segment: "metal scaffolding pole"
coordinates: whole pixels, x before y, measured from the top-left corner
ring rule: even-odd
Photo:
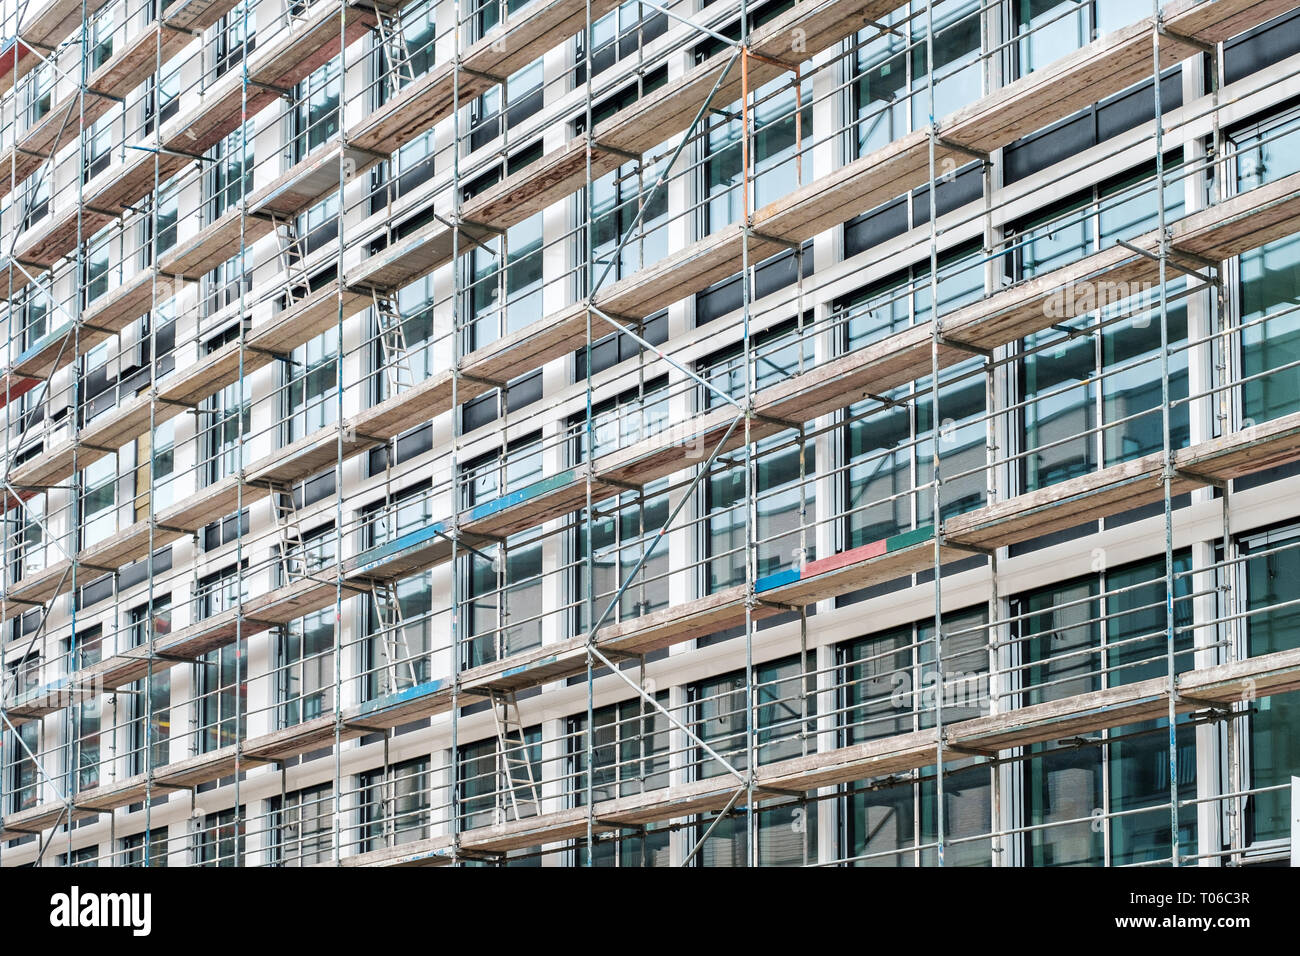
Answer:
[[[341,281],[336,286],[336,395],[335,525],[335,574],[333,667],[334,671],[334,700],[332,804],[332,863],[340,866],[342,853],[341,838],[342,801],[343,659],[342,648],[344,636],[342,601],[344,589],[343,571],[344,545],[344,430],[345,414],[344,287]],[[338,157],[336,273],[342,279],[344,273],[346,194],[347,171],[345,120],[347,63],[346,18],[348,2],[339,0],[340,14],[339,58],[340,62],[339,76],[340,148]]]
[[[459,516],[461,511],[460,443],[463,423],[460,408],[460,388],[463,336],[468,333],[462,327],[463,300],[461,250],[461,205],[462,199],[460,154],[462,105],[460,97],[461,71],[461,0],[452,0],[453,68],[452,93],[452,262],[453,284],[452,309],[451,449],[450,454],[451,482],[451,513],[457,516],[450,541],[451,597],[450,641],[451,691],[450,746],[450,802],[451,861],[453,866],[461,865],[461,813],[463,786],[460,755],[461,665],[463,635],[468,632],[461,620],[462,593],[459,548],[461,541]]]
[[[1168,751],[1171,866],[1179,866],[1179,825],[1177,711],[1178,683],[1176,668],[1176,631],[1174,611],[1174,596],[1176,585],[1173,546],[1172,486],[1174,475],[1173,449],[1171,443],[1171,414],[1167,273],[1169,242],[1166,218],[1163,130],[1164,122],[1161,97],[1160,42],[1161,13],[1159,0],[1152,0],[1153,28],[1151,33],[1154,106],[1155,180],[1157,204],[1158,263],[1159,277],[1158,283],[1161,363],[1162,484],[1166,594],[1165,604],[1166,658],[1168,689]]]
[[[251,423],[251,399],[248,394],[246,359],[247,317],[246,288],[250,287],[251,257],[248,241],[248,184],[243,180],[250,174],[249,151],[249,125],[252,120],[248,108],[249,71],[248,24],[248,3],[241,3],[241,105],[239,129],[241,156],[240,177],[238,193],[240,231],[238,248],[239,266],[236,271],[238,284],[238,384],[235,417],[236,441],[236,547],[235,551],[236,607],[234,653],[235,709],[234,732],[234,775],[232,820],[234,865],[243,865],[242,852],[245,812],[241,805],[242,759],[246,716],[245,705],[247,664],[244,627],[245,586],[244,581],[244,538],[242,524],[246,459],[244,415],[247,403]],[[219,834],[213,834],[218,860],[220,855]],[[218,651],[217,680],[219,687],[221,670]],[[221,741],[220,722],[217,729],[217,746]]]
[[[930,376],[932,469],[931,480],[931,522],[933,530],[933,581],[934,595],[933,626],[934,664],[937,677],[935,704],[935,793],[936,853],[938,866],[943,868],[945,849],[944,725],[943,713],[944,691],[943,648],[942,641],[941,548],[943,533],[941,498],[942,482],[940,445],[943,437],[940,417],[939,352],[942,329],[938,291],[938,247],[936,171],[937,132],[934,87],[934,38],[933,5],[928,2],[925,6],[926,20],[926,37],[925,41],[928,151],[928,181],[927,185],[929,292],[931,316],[931,357]]]
[[[150,338],[150,393],[148,478],[149,482],[147,572],[146,610],[148,633],[148,669],[145,682],[145,719],[143,765],[145,776],[145,826],[142,837],[141,860],[144,867],[157,865],[152,858],[153,828],[152,805],[153,801],[154,699],[157,660],[156,641],[157,637],[155,597],[156,562],[154,558],[157,508],[156,463],[158,352],[157,348],[159,259],[158,200],[161,185],[160,154],[156,149],[152,152],[153,174],[153,195],[148,205],[149,225],[150,306],[148,315]],[[161,30],[156,35],[153,76],[155,123],[161,123],[161,95],[160,82],[162,71]],[[170,692],[170,678],[167,685]]]
[[[744,366],[744,436],[745,542],[744,546],[745,616],[745,751],[746,861],[749,868],[759,865],[757,808],[755,804],[755,786],[757,762],[757,721],[753,651],[756,568],[756,503],[757,485],[755,481],[752,426],[753,418],[753,345],[751,319],[752,279],[750,249],[752,225],[750,178],[753,172],[753,154],[751,150],[751,99],[755,91],[751,90],[749,76],[749,21],[748,0],[740,0],[740,48],[742,79],[741,141],[742,215],[741,274],[742,306],[742,351]]]
[[[592,468],[595,455],[592,370],[593,348],[592,310],[588,308],[585,313],[585,356],[583,458],[585,465],[583,518],[585,525],[583,563],[584,585],[584,619],[592,625],[586,649],[586,735],[585,748],[586,860],[588,868],[595,867],[595,798],[594,779],[595,769],[594,648],[597,631],[595,625],[595,592],[593,495]],[[594,137],[592,107],[592,46],[594,39],[594,27],[590,0],[584,0],[584,187],[583,191],[584,213],[583,227],[584,259],[583,283],[590,299],[594,292],[591,288],[594,272],[594,181],[592,173],[592,148]]]

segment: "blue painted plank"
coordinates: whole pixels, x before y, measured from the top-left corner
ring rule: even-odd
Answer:
[[[800,580],[800,571],[796,567],[759,578],[755,584],[755,592],[762,592],[793,583]]]
[[[475,520],[499,513],[522,502],[536,498],[555,489],[571,483],[575,477],[575,469],[568,469],[553,476],[543,479],[524,487],[473,507],[469,514],[469,520]]]

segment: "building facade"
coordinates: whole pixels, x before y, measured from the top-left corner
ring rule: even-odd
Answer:
[[[7,10],[0,119],[6,322],[0,865],[236,866],[361,865],[1256,865],[1289,855],[1290,777],[1300,771],[1300,507],[1300,325],[1300,9],[1285,0],[1163,3],[837,0],[742,2],[223,0],[36,0]]]

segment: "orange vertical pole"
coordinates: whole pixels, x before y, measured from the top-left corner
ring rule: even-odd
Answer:
[[[796,80],[795,85],[796,108],[795,121],[796,145],[796,185],[802,185],[802,101],[801,78],[801,66],[796,66],[795,71]]]
[[[749,188],[749,110],[748,51],[742,48],[741,52],[742,74],[742,183],[743,215],[745,223],[749,223],[750,215]]]

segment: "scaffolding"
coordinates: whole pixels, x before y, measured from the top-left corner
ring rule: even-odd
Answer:
[[[0,864],[333,865],[716,862],[738,844],[737,863],[991,865],[1089,861],[1142,865],[1235,865],[1276,856],[1258,809],[1284,798],[1285,783],[1256,782],[1247,765],[1260,704],[1300,688],[1300,647],[1253,635],[1300,600],[1285,579],[1257,598],[1247,581],[1300,548],[1276,530],[1267,477],[1300,459],[1300,414],[1259,398],[1300,364],[1243,357],[1296,311],[1285,304],[1248,316],[1236,293],[1241,259],[1291,238],[1300,208],[1300,173],[1242,172],[1248,151],[1225,133],[1300,92],[1300,55],[1239,76],[1224,69],[1227,46],[1295,10],[1286,0],[1174,0],[1061,54],[1055,36],[1090,15],[1073,5],[1015,24],[999,0],[766,2],[242,0],[32,0],[7,11],[0,125],[6,302],[4,588],[0,595]],[[1078,162],[1007,177],[1007,151],[1102,104],[1124,103]],[[1027,815],[1029,779],[1093,758],[1097,791]],[[1132,799],[1106,777],[1110,759],[1159,738],[1158,792]],[[1086,354],[1082,374],[1031,388],[1024,370]],[[1024,593],[1083,576],[1092,587],[1038,605]],[[1137,853],[1114,835],[1136,819],[1151,845]],[[1080,388],[1096,408],[1077,425],[1063,411]],[[1153,327],[1158,341],[1134,355],[1119,335]],[[873,843],[887,818],[910,834],[905,846]],[[1285,127],[1252,138],[1250,150],[1287,140]]]

